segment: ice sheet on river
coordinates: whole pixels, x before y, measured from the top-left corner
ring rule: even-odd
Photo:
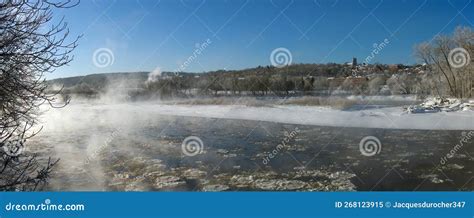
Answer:
[[[444,112],[440,113],[414,114],[404,112],[403,108],[399,107],[392,107],[361,110],[345,111],[326,107],[304,106],[285,106],[263,107],[251,107],[236,105],[173,105],[151,104],[138,104],[117,106],[118,110],[125,110],[123,114],[140,112],[153,113],[161,115],[184,116],[251,120],[266,121],[282,123],[312,125],[344,127],[380,128],[397,129],[417,129],[440,130],[474,130],[474,111],[470,110],[466,111],[458,111],[454,113],[448,113]],[[103,107],[108,107],[112,110],[114,106],[104,105]]]

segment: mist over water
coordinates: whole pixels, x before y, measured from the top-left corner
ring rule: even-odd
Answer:
[[[421,190],[452,190],[460,188],[434,174],[428,174],[433,167],[426,163],[438,162],[440,157],[446,154],[459,139],[462,131],[431,131],[325,127],[245,120],[210,118],[199,118],[199,107],[186,107],[191,111],[195,108],[197,116],[172,116],[178,106],[164,105],[160,102],[124,102],[119,92],[115,97],[105,95],[99,100],[89,100],[74,98],[67,107],[58,109],[44,107],[41,119],[43,130],[29,142],[31,152],[36,150],[44,161],[49,156],[61,159],[53,172],[48,190],[121,190],[136,191],[153,190],[157,191],[170,190],[196,191],[217,190],[303,190],[315,191],[334,190],[413,190],[422,181],[428,178]],[[446,166],[445,173],[459,184],[471,176],[473,159],[460,153]],[[368,135],[375,135],[383,141],[382,151],[376,156],[368,158],[360,154],[358,145],[361,138]],[[183,154],[182,143],[189,136],[199,137],[203,142],[203,151],[194,157]],[[397,160],[402,160],[397,166],[402,178],[391,175],[387,181],[377,182]],[[281,150],[269,161],[264,160],[289,134],[293,135]],[[471,145],[464,150],[472,156],[473,152]],[[222,110],[222,113],[232,114],[234,112]]]

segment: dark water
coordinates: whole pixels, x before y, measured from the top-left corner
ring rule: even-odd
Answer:
[[[349,190],[368,191],[372,190],[435,191],[474,190],[474,138],[467,142],[446,161],[441,161],[469,131],[456,131],[397,130],[308,126],[283,124],[268,122],[233,120],[205,118],[159,116],[149,120],[139,128],[127,129],[126,133],[114,134],[113,128],[105,127],[101,131],[112,134],[99,155],[86,164],[70,167],[68,161],[61,161],[49,187],[52,190],[84,190],[139,191],[143,190],[160,191],[178,190],[183,191],[228,190],[271,190],[322,191]],[[359,148],[359,143],[365,136],[374,136],[380,140],[381,151],[373,156],[363,156]],[[197,136],[203,141],[202,152],[194,156],[184,155],[182,149],[182,141],[189,136]],[[78,135],[73,138],[66,139],[61,143],[74,143],[77,147],[85,143],[86,135]],[[46,137],[50,140],[56,137],[53,135],[40,137],[39,144]],[[268,155],[275,150],[277,151],[272,159]],[[277,147],[286,139],[285,146]],[[51,156],[61,155],[56,153]]]

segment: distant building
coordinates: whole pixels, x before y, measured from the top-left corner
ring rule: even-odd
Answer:
[[[357,65],[357,58],[353,57],[352,62],[352,67],[356,67]]]

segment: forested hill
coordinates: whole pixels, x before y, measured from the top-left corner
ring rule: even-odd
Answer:
[[[195,92],[206,95],[218,95],[222,93],[231,93],[235,95],[245,94],[264,95],[277,92],[286,95],[292,93],[304,91],[306,93],[316,90],[332,90],[340,87],[349,90],[368,90],[368,85],[377,92],[389,83],[399,83],[403,81],[402,93],[409,93],[417,87],[412,84],[421,79],[415,77],[424,71],[423,66],[387,65],[376,64],[366,65],[336,64],[330,63],[328,64],[296,64],[280,68],[268,66],[229,71],[223,70],[200,73],[149,72],[96,74],[84,76],[57,79],[49,81],[51,90],[57,90],[64,86],[63,94],[78,94],[93,95],[108,91],[112,87],[116,90],[134,92],[138,95],[146,95],[159,93],[161,95],[180,96]]]
[[[160,76],[167,77],[179,75],[183,77],[190,76],[212,76],[235,77],[239,77],[243,78],[253,76],[283,76],[292,77],[296,76],[300,77],[305,76],[312,76],[316,77],[320,76],[327,77],[343,77],[350,76],[352,71],[352,67],[346,64],[339,64],[331,63],[327,64],[295,64],[281,68],[277,68],[269,66],[261,66],[240,70],[220,70],[201,73],[184,73],[164,72]],[[89,74],[91,75],[54,79],[48,81],[49,83],[63,85],[67,88],[84,83],[96,87],[100,87],[111,81],[120,81],[127,80],[131,82],[145,82],[148,78],[149,72],[123,72],[119,73]],[[408,68],[410,66],[398,65],[370,65],[365,67],[358,73],[363,74],[383,73],[386,72],[391,73],[395,73],[399,70]]]

